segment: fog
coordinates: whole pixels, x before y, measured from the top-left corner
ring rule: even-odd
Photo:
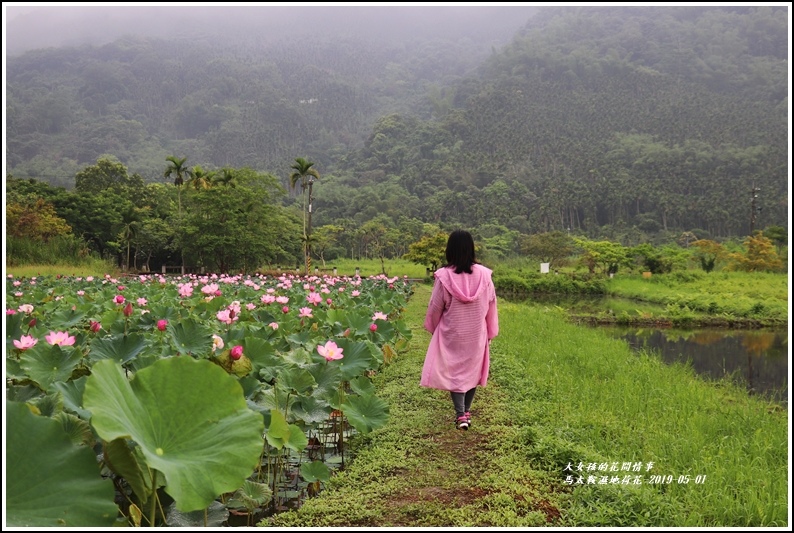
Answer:
[[[4,31],[6,55],[17,55],[36,48],[106,44],[126,35],[145,37],[184,38],[203,40],[222,39],[225,43],[255,40],[268,43],[279,39],[313,39],[322,40],[344,37],[393,41],[438,37],[446,39],[470,38],[476,41],[491,40],[496,44],[507,43],[538,9],[532,4],[447,4],[414,6],[394,4],[346,5],[294,3],[290,5],[267,3],[209,3],[150,6],[115,4],[86,5],[19,3],[4,3]]]

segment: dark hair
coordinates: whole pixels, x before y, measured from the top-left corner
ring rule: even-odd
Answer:
[[[454,267],[457,274],[464,273],[472,274],[472,265],[477,263],[475,256],[474,240],[472,236],[468,231],[462,230],[455,230],[450,235],[448,239],[445,253],[447,263],[444,267]]]

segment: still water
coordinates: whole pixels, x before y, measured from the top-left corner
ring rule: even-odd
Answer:
[[[708,379],[730,379],[746,387],[750,394],[759,395],[787,406],[788,398],[789,345],[787,331],[707,329],[686,330],[663,328],[642,328],[619,326],[594,326],[602,329],[616,337],[624,339],[635,351],[644,350],[650,353],[655,353],[668,363],[689,363],[696,373]],[[589,313],[610,308],[625,309],[625,299],[600,296],[580,298],[555,295],[551,296],[534,296],[530,299],[506,297],[510,301],[522,301],[529,305],[555,305],[573,312]],[[633,304],[633,308],[644,306],[638,310],[654,313],[654,304]]]
[[[708,329],[684,330],[644,328],[643,329],[609,326],[596,326],[625,341],[636,351],[643,350],[660,355],[667,363],[681,362],[690,364],[695,372],[709,379],[730,379],[746,387],[749,393],[759,395],[786,405],[788,396],[788,337],[786,331],[733,330],[712,330]]]

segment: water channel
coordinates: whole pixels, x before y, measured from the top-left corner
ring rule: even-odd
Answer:
[[[615,337],[625,340],[636,353],[642,350],[659,355],[665,362],[690,364],[695,372],[707,379],[719,380],[728,379],[745,386],[749,394],[758,395],[788,407],[789,338],[787,330],[695,329],[691,330],[645,327],[610,326],[597,326]],[[574,312],[592,313],[613,308],[625,308],[626,300],[612,297],[574,298],[563,296],[534,296],[528,299],[506,298],[512,301],[521,301],[529,305],[554,305]],[[643,309],[650,310],[652,304],[642,303]]]

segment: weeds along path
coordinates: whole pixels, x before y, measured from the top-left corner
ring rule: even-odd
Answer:
[[[548,483],[543,472],[532,470],[518,443],[517,429],[512,427],[505,396],[493,382],[478,390],[472,407],[473,425],[469,431],[456,430],[453,422],[454,414],[448,392],[419,387],[423,359],[430,337],[422,326],[431,288],[418,284],[404,315],[414,334],[408,348],[373,379],[380,397],[390,404],[390,420],[386,427],[353,440],[354,460],[342,471],[337,473],[317,497],[306,500],[300,509],[277,514],[259,524],[263,526],[300,527],[511,527],[552,525],[560,515],[555,502],[554,483]]]

